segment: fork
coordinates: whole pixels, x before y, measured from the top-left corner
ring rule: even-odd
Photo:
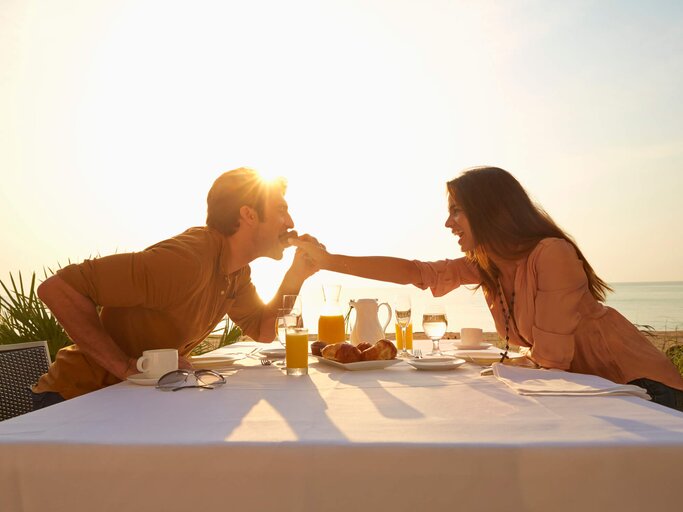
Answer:
[[[414,349],[413,352],[413,357],[416,359],[420,359],[423,357],[421,349]]]
[[[265,357],[261,357],[260,360],[260,364],[263,366],[270,366],[272,363],[272,361]]]

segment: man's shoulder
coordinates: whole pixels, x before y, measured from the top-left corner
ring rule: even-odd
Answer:
[[[191,227],[179,234],[156,243],[146,248],[145,251],[147,251],[158,248],[184,248],[191,251],[205,251],[216,243],[216,239],[210,232],[208,227]]]
[[[177,235],[159,242],[145,249],[142,253],[148,258],[167,260],[171,260],[177,263],[184,262],[193,265],[200,265],[207,262],[213,262],[220,250],[220,244],[214,235],[205,227],[192,227]]]

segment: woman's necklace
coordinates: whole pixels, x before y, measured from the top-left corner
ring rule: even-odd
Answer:
[[[505,352],[501,353],[501,357],[500,362],[504,362],[504,360],[509,358],[508,354],[509,350],[509,328],[513,313],[514,309],[515,296],[515,292],[513,288],[509,308],[506,309],[504,301],[504,294],[502,286],[499,279],[498,283],[499,285],[499,296],[501,308],[503,312],[504,316],[505,324]]]

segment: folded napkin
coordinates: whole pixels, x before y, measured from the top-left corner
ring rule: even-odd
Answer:
[[[618,384],[598,376],[563,371],[551,369],[535,369],[511,366],[495,363],[493,367],[493,372],[496,378],[521,395],[556,396],[594,396],[617,395],[632,395],[651,400],[645,389],[634,385]]]

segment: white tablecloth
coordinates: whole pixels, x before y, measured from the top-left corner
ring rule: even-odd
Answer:
[[[288,377],[277,366],[262,366],[253,360],[240,360],[228,374],[226,386],[212,390],[184,390],[168,393],[126,382],[52,407],[0,423],[0,511],[67,511],[187,510],[210,506],[243,510],[399,511],[432,510],[601,510],[680,510],[680,479],[683,472],[683,414],[635,397],[533,397],[517,395],[493,377],[480,377],[478,367],[468,364],[448,372],[420,372],[403,363],[381,370],[351,373],[312,361],[308,377]],[[243,345],[220,350],[232,352],[250,348]]]

